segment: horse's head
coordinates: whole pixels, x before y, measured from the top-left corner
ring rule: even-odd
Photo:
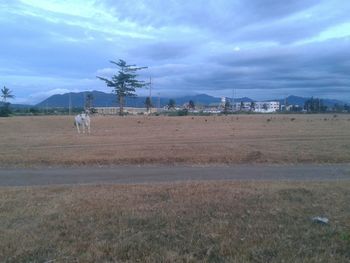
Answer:
[[[87,114],[85,112],[81,112],[79,115],[79,117],[83,120],[86,118]]]
[[[90,123],[90,118],[88,114],[89,113],[84,112],[83,111],[80,115],[81,120],[86,124],[84,125],[88,125],[89,121]]]

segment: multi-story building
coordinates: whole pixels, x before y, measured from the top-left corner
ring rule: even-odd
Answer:
[[[251,111],[251,102],[236,102],[235,104],[234,102],[233,109],[235,111]]]
[[[256,112],[267,113],[276,112],[280,110],[280,103],[277,101],[259,101],[255,102],[239,102],[234,104],[233,110],[236,111],[251,111]]]
[[[264,102],[255,102],[254,109],[255,112],[260,112],[267,113],[276,112],[280,110],[280,103],[277,101],[268,101]]]

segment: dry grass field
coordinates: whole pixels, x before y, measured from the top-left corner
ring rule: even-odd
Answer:
[[[0,118],[0,167],[12,166],[23,167],[46,165],[97,165],[120,164],[166,164],[181,163],[196,164],[219,163],[328,163],[350,162],[350,115],[229,115],[231,116],[187,117],[111,117],[96,116],[92,117],[92,135],[78,135],[73,125],[73,116],[27,117]]]
[[[0,262],[270,262],[350,262],[350,185],[349,181],[320,183],[314,182],[238,182],[188,182],[147,185],[96,185],[0,188]],[[350,115],[234,115],[230,116],[190,117],[112,117],[92,116],[92,131],[90,135],[77,134],[71,116],[0,118],[0,167],[64,166],[87,165],[136,164],[176,164],[295,163],[348,163],[350,159]],[[321,225],[311,221],[312,216],[327,216],[331,224]]]
[[[350,262],[350,186],[348,182],[336,183],[292,183],[272,182],[258,183],[238,182],[196,183],[189,183],[156,185],[66,186],[19,188],[0,188],[0,262],[205,262]],[[327,216],[330,220],[329,225],[322,225],[312,222],[312,216]]]

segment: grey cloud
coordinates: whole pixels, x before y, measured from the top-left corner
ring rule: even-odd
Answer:
[[[148,70],[141,73],[142,79],[152,75],[156,84],[153,86],[163,94],[176,92],[181,93],[207,92],[223,95],[234,87],[247,94],[283,94],[292,92],[322,94],[343,94],[349,85],[350,67],[349,39],[345,38],[307,44],[295,44],[299,41],[307,40],[318,35],[325,30],[340,23],[349,22],[350,2],[341,0],[328,1],[304,0],[285,1],[275,0],[260,1],[226,0],[193,1],[177,0],[168,1],[158,0],[140,1],[104,0],[94,2],[96,8],[101,8],[116,19],[99,21],[113,21],[117,24],[109,24],[105,27],[126,30],[131,22],[129,30],[150,33],[152,38],[138,39],[130,36],[84,27],[85,23],[95,23],[93,19],[48,13],[47,16],[59,18],[57,22],[41,17],[28,16],[23,13],[7,13],[1,8],[0,12],[1,34],[6,41],[0,41],[0,50],[5,50],[0,59],[2,66],[0,70],[0,77],[12,75],[6,79],[10,85],[16,86],[12,81],[16,78],[25,82],[28,76],[42,76],[52,77],[58,84],[50,83],[50,88],[69,88],[70,81],[59,82],[59,79],[72,79],[71,88],[84,86],[86,82],[74,82],[74,79],[87,79],[94,78],[98,70],[109,74],[114,71],[106,68],[111,66],[107,61],[122,58],[128,62],[142,66],[149,66]],[[86,84],[86,89],[104,89],[103,83],[91,81]],[[34,80],[30,85],[25,84],[17,86],[34,90],[36,85]],[[45,82],[37,80],[37,89],[45,89]],[[22,7],[20,1],[11,7]],[[234,46],[240,47],[240,51],[234,52]],[[7,9],[13,4],[6,4]]]
[[[93,73],[98,68],[111,59],[113,55],[121,56],[121,46],[127,46],[124,39],[117,42],[119,43],[105,41],[102,35],[94,32],[92,40],[86,40],[87,36],[87,32],[76,26],[63,26],[58,24],[43,21],[37,18],[17,16],[14,15],[11,20],[2,22],[2,27],[1,32],[6,41],[0,41],[0,50],[7,50],[2,54],[1,59],[8,68],[14,67],[31,69],[30,71],[38,74],[61,75],[68,76],[77,75],[79,76],[86,75],[86,71]],[[120,54],[115,54],[117,49]],[[21,21],[20,26],[17,24]]]
[[[205,62],[199,63],[192,63],[188,65],[168,65],[163,68],[159,67],[152,73],[167,81],[159,83],[164,87],[172,88],[175,84],[180,93],[184,92],[207,91],[205,92],[231,90],[235,88],[250,94],[252,90],[264,90],[268,93],[271,92],[275,94],[289,94],[293,90],[298,95],[306,94],[312,90],[313,95],[334,94],[338,92],[343,92],[344,87],[350,87],[350,74],[347,74],[350,68],[346,68],[350,60],[350,56],[347,51],[350,47],[348,39],[336,40],[297,46],[283,46],[267,48],[258,48],[254,50],[226,53],[208,58]]]
[[[263,89],[267,91],[277,89],[287,91],[291,89],[300,91],[315,88],[315,90],[336,92],[350,86],[350,75],[340,71],[336,70],[339,65],[344,65],[349,62],[350,56],[347,52],[343,53],[350,48],[350,44],[347,40],[339,41],[339,40],[305,46],[295,47],[291,50],[289,47],[274,49],[257,50],[249,54],[241,54],[238,56],[230,54],[223,54],[215,59],[211,58],[207,65],[208,70],[204,72],[200,70],[196,70],[190,74],[187,73],[183,75],[184,86],[196,89],[200,88],[210,90],[222,90],[235,88],[243,90],[258,89]],[[219,61],[221,66],[209,62],[211,61]],[[328,49],[328,53],[323,51]]]
[[[173,42],[158,42],[139,46],[129,50],[129,56],[134,56],[140,58],[156,60],[165,60],[172,61],[177,59],[186,57],[191,54],[194,50],[193,43],[185,43],[177,42],[179,43]]]
[[[144,1],[140,0],[133,4],[123,1],[110,1],[106,0],[109,6],[113,6],[114,13],[122,19],[135,22],[141,25],[150,25],[156,28],[180,26],[188,27],[205,32],[209,36],[223,39],[256,41],[267,40],[275,41],[286,43],[316,35],[327,26],[347,20],[348,12],[350,9],[350,4],[340,0],[333,1],[303,0],[286,1],[274,0],[260,1],[262,0],[240,1],[211,0],[203,2],[199,0],[191,1],[162,1],[158,0]],[[313,16],[312,19],[302,16],[297,20],[290,21],[286,19],[295,14],[309,10]],[[340,10],[334,12],[335,8],[328,8],[332,5],[336,5],[341,6]]]
[[[271,0],[263,1],[259,0],[243,1],[210,0],[203,2],[202,0],[184,1],[173,1],[151,0],[147,1],[141,0],[135,1],[131,4],[125,1],[105,0],[104,3],[111,9],[111,5],[114,11],[120,18],[156,26],[162,26],[167,25],[180,24],[211,27],[212,23],[215,26],[235,23],[246,24],[263,20],[270,20],[279,18],[292,14],[310,7],[320,2],[316,0],[296,0],[287,2],[278,0]]]

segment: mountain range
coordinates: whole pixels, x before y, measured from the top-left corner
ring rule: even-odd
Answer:
[[[44,108],[68,108],[70,104],[72,107],[79,108],[84,107],[84,104],[87,94],[92,94],[93,98],[93,107],[105,107],[118,106],[115,94],[98,91],[93,91],[91,92],[84,92],[60,94],[53,95],[39,103],[35,105],[31,105],[11,104],[11,107],[16,108],[27,108],[31,107]],[[177,105],[182,105],[192,100],[197,104],[208,105],[217,104],[221,102],[221,98],[212,96],[205,94],[196,94],[198,95],[184,96],[176,98],[172,97],[153,97],[152,102],[155,107],[163,107],[167,105],[170,99],[174,99]],[[273,99],[273,101],[278,101],[282,104],[284,104],[286,100],[289,105],[298,105],[303,106],[305,102],[308,98],[296,96],[288,96],[287,98],[281,99]],[[137,97],[133,98],[126,98],[126,107],[144,107],[146,97]],[[328,99],[322,99],[325,106],[332,107],[336,104],[342,105],[346,103],[338,100]],[[250,102],[254,101],[253,99],[246,97],[233,99],[236,102]],[[229,98],[232,102],[232,98]]]
[[[102,107],[117,106],[118,104],[116,99],[116,95],[112,93],[106,93],[99,91],[94,91],[90,92],[68,93],[60,95],[58,94],[50,97],[34,106],[41,108],[48,107],[69,107],[70,102],[73,107],[83,107],[87,94],[92,94],[93,98],[93,107]],[[174,99],[177,105],[182,105],[192,100],[197,104],[207,105],[221,103],[221,98],[210,96],[206,94],[198,94],[198,95],[178,97],[179,98],[163,97],[152,97],[152,101],[154,106],[158,106],[163,107],[168,104],[170,99]],[[144,107],[146,97],[140,97],[130,98],[126,98],[125,103],[127,107]],[[235,101],[241,101],[248,102],[253,101],[249,98],[244,97],[235,99]]]

